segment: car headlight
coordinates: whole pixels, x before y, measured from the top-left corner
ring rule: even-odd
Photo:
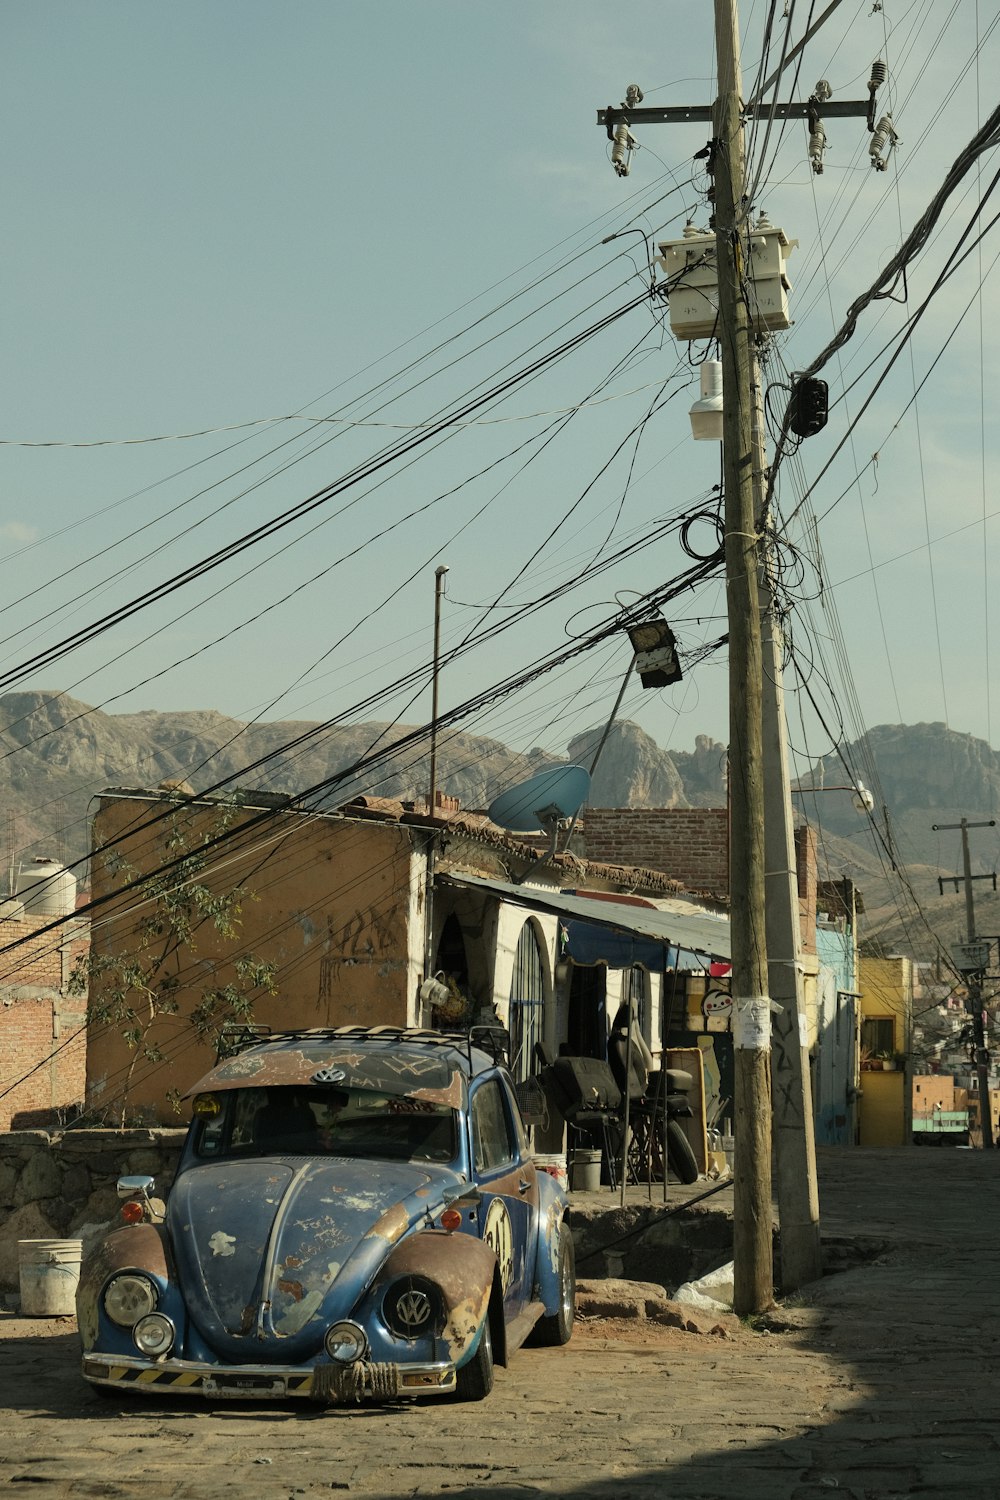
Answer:
[[[175,1329],[171,1320],[163,1314],[153,1313],[141,1318],[132,1330],[133,1341],[141,1352],[155,1359],[167,1354],[173,1346],[175,1335]]]
[[[409,1276],[394,1282],[385,1293],[382,1306],[384,1320],[391,1331],[398,1336],[411,1341],[438,1335],[444,1326],[444,1306],[439,1288],[424,1277]]]
[[[156,1309],[158,1301],[156,1287],[147,1277],[131,1273],[125,1273],[112,1278],[104,1291],[104,1306],[108,1316],[114,1323],[126,1328],[133,1328],[140,1319]]]
[[[347,1320],[334,1323],[327,1332],[324,1342],[327,1353],[331,1359],[339,1363],[351,1364],[363,1358],[367,1349],[367,1340],[364,1330],[356,1323]]]

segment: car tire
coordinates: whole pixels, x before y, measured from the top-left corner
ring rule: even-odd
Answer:
[[[575,1294],[576,1288],[574,1244],[572,1234],[564,1225],[560,1235],[559,1283],[559,1307],[555,1314],[543,1316],[536,1324],[530,1339],[531,1344],[543,1346],[556,1346],[568,1343],[572,1335],[575,1316]]]
[[[691,1144],[682,1126],[675,1120],[669,1120],[667,1126],[667,1151],[669,1167],[680,1181],[685,1184],[693,1184],[699,1177],[699,1167]]]
[[[489,1313],[487,1313],[476,1352],[472,1358],[456,1371],[456,1396],[459,1401],[478,1401],[483,1399],[491,1392],[494,1382],[494,1367]]]

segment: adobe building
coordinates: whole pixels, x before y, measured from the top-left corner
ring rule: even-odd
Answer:
[[[273,966],[277,993],[251,993],[253,1022],[275,1029],[363,1025],[460,1027],[496,1019],[510,1031],[514,1077],[524,1080],[534,1071],[537,1045],[599,1053],[614,1007],[632,996],[648,1039],[660,1045],[669,979],[679,964],[705,966],[716,956],[728,959],[728,922],[719,911],[687,899],[678,883],[662,873],[548,853],[476,816],[440,804],[434,818],[385,799],[361,797],[336,812],[307,813],[289,808],[288,799],[248,792],[239,801],[162,791],[116,790],[102,793],[94,823],[93,897],[102,915],[94,924],[91,983],[94,1008],[111,1007],[124,960],[137,955],[167,984],[167,1009],[137,989],[127,999],[134,1017],[90,1025],[87,1049],[87,1108],[110,1122],[175,1122],[171,1096],[193,1084],[215,1061],[215,1030],[193,1026],[207,994],[242,985],[239,967],[251,959]],[[234,934],[222,937],[205,909],[180,943],[157,927],[149,875],[194,856],[193,885],[218,893],[245,891]]]

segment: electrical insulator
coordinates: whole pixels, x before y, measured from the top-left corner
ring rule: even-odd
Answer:
[[[611,159],[615,172],[621,177],[627,176],[630,169],[630,158],[635,145],[635,141],[627,125],[622,121],[615,127],[614,140],[611,152]]]
[[[797,437],[804,438],[815,435],[826,425],[828,417],[828,386],[825,381],[815,378],[803,378],[795,383],[792,390],[789,417],[789,428]]]
[[[827,138],[823,122],[820,115],[820,107],[831,98],[832,90],[828,80],[821,79],[817,83],[809,99],[807,109],[808,135],[808,153],[813,172],[818,175],[822,174],[824,166],[823,158],[827,145]]]
[[[825,130],[821,121],[817,121],[816,128],[809,132],[808,152],[813,171],[817,175],[822,174],[824,167],[823,158],[827,143]]]
[[[878,171],[885,171],[888,163],[888,153],[901,142],[894,128],[891,116],[883,115],[875,128],[869,148],[869,152],[873,168]],[[883,157],[883,150],[887,153]]]
[[[872,65],[871,76],[868,84],[869,98],[867,113],[867,126],[870,133],[875,130],[875,113],[876,93],[881,84],[885,81],[887,74],[887,68],[885,62],[877,58]]]

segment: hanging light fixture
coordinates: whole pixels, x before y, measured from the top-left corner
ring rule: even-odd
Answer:
[[[667,622],[660,616],[626,627],[635,654],[634,669],[639,675],[643,688],[658,688],[668,686],[683,679],[676,649],[676,639]]]

